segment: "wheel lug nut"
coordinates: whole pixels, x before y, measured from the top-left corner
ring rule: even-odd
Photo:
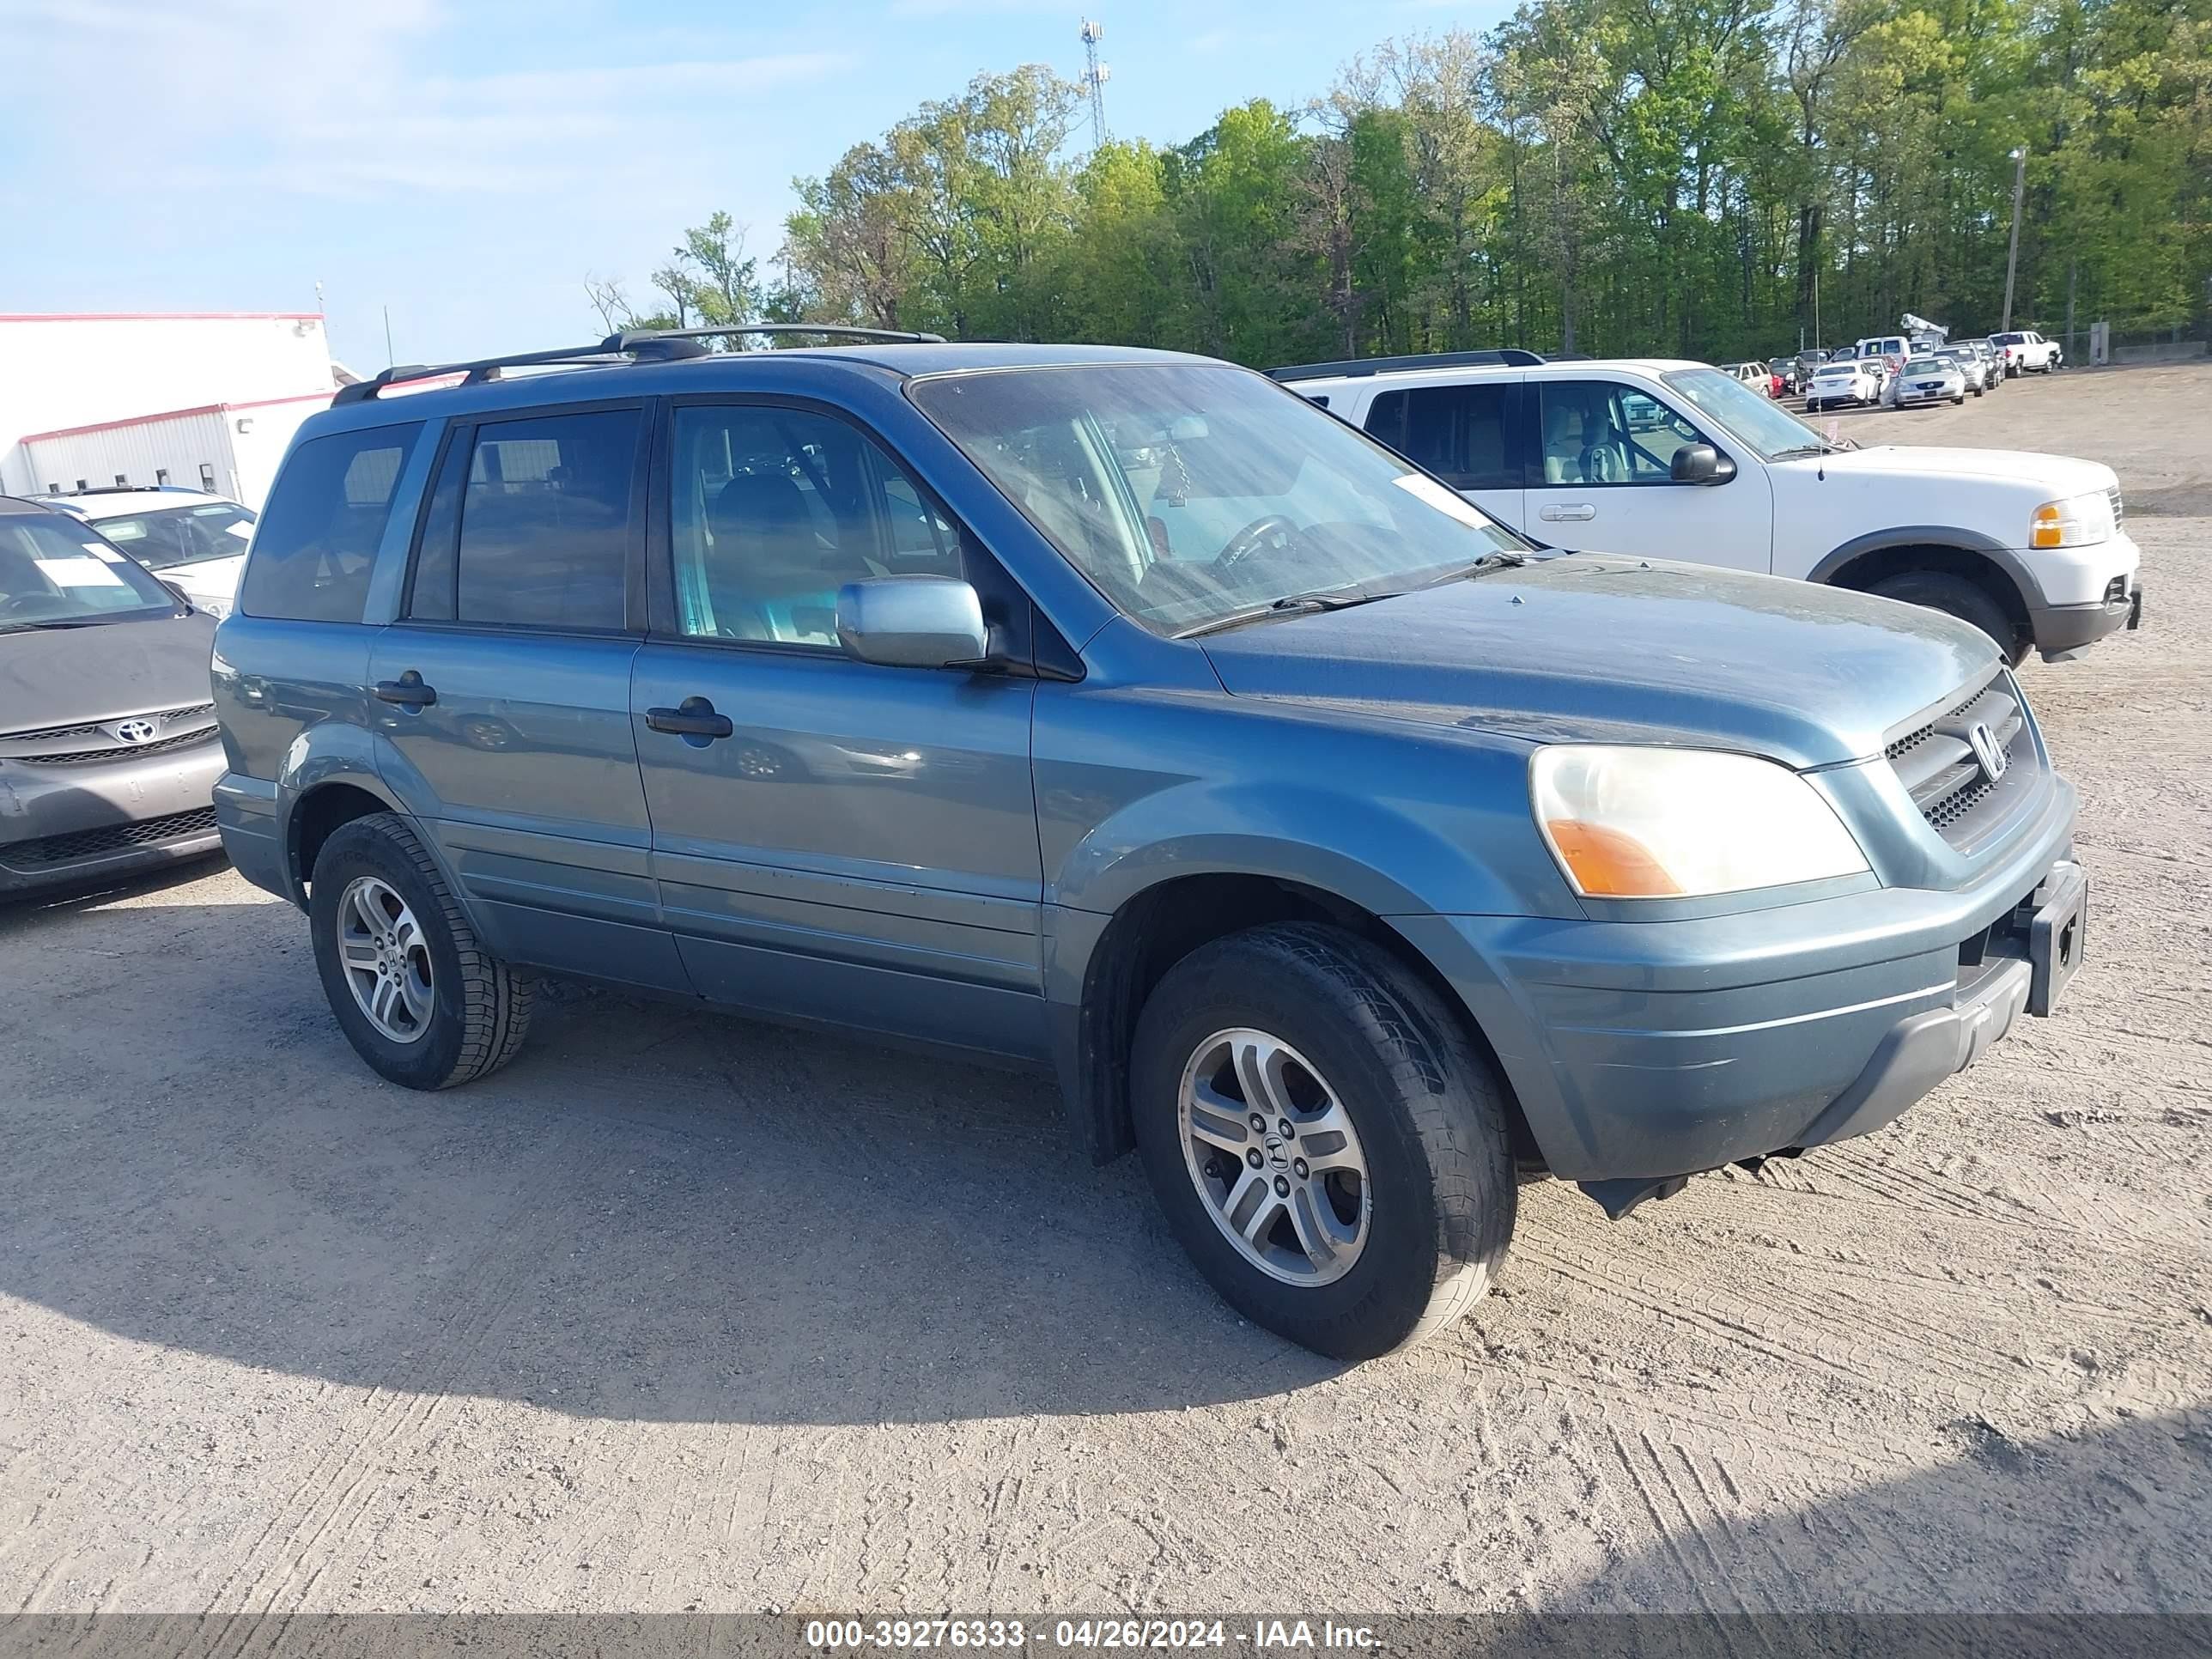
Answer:
[[[1295,1139],[1295,1128],[1289,1120],[1285,1119],[1281,1121],[1279,1126],[1279,1132],[1283,1139]]]
[[[1261,1152],[1255,1148],[1247,1152],[1246,1158],[1249,1166],[1256,1170],[1261,1166],[1262,1159]]]
[[[1296,1175],[1301,1179],[1306,1178],[1310,1173],[1309,1167],[1304,1158],[1293,1159],[1293,1169]]]
[[[1255,1113],[1249,1119],[1254,1131],[1264,1133],[1267,1127],[1263,1115]]]
[[[1287,1196],[1290,1190],[1290,1183],[1286,1178],[1278,1176],[1273,1182],[1274,1191],[1278,1196]]]

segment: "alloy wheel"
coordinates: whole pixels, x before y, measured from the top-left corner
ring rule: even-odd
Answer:
[[[384,1036],[403,1044],[417,1042],[429,1029],[434,1006],[432,964],[428,943],[409,906],[392,887],[376,877],[360,877],[347,885],[337,908],[338,958],[358,1008]]]
[[[1372,1198],[1367,1165],[1356,1130],[1339,1097],[1315,1067],[1291,1046],[1257,1029],[1235,1028],[1215,1033],[1197,1045],[1184,1069],[1179,1096],[1179,1129],[1187,1170],[1213,1224],[1247,1261],[1273,1279],[1293,1285],[1320,1285],[1339,1279],[1355,1264],[1370,1233]]]

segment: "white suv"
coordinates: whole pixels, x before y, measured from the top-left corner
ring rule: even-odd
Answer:
[[[2117,475],[2103,464],[2016,451],[1832,444],[1797,418],[1706,364],[1663,360],[1547,362],[1529,351],[1505,350],[1316,364],[1273,371],[1275,377],[1442,477],[1492,516],[1547,546],[1732,567],[1863,590],[1941,610],[1980,626],[2015,663],[2033,648],[2057,659],[2141,619],[2137,549],[2123,528]]]
[[[2007,377],[2014,377],[2027,372],[2051,373],[2063,367],[2063,351],[2058,343],[2049,340],[2034,331],[2014,331],[1996,333],[1988,337],[1990,344],[2000,354]]]
[[[190,600],[194,607],[219,618],[230,614],[256,516],[250,509],[227,499],[172,487],[115,488],[29,498],[90,524]]]

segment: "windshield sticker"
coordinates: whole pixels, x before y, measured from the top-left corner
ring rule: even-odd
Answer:
[[[1423,474],[1407,474],[1394,479],[1395,484],[1424,502],[1469,526],[1480,529],[1490,529],[1491,521],[1453,491]]]
[[[240,520],[224,526],[228,533],[243,539],[250,539],[252,533],[252,525]]]
[[[118,565],[125,562],[125,556],[106,544],[95,543],[82,543],[84,550],[107,564]]]
[[[82,588],[127,586],[124,580],[97,558],[66,558],[63,559],[38,559],[33,562],[42,574],[57,586],[70,588]]]

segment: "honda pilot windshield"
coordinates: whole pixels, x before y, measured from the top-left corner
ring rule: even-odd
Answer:
[[[1146,364],[974,372],[921,378],[909,383],[912,398],[1069,561],[1124,612],[1158,634],[1187,634],[1243,620],[1389,596],[1475,568],[1501,554],[1517,560],[1527,545],[1437,480],[1303,399],[1247,371],[1206,365]]]
[[[79,626],[134,617],[176,613],[179,603],[160,581],[78,522],[58,514],[33,516],[0,515],[0,634],[43,628]]]

